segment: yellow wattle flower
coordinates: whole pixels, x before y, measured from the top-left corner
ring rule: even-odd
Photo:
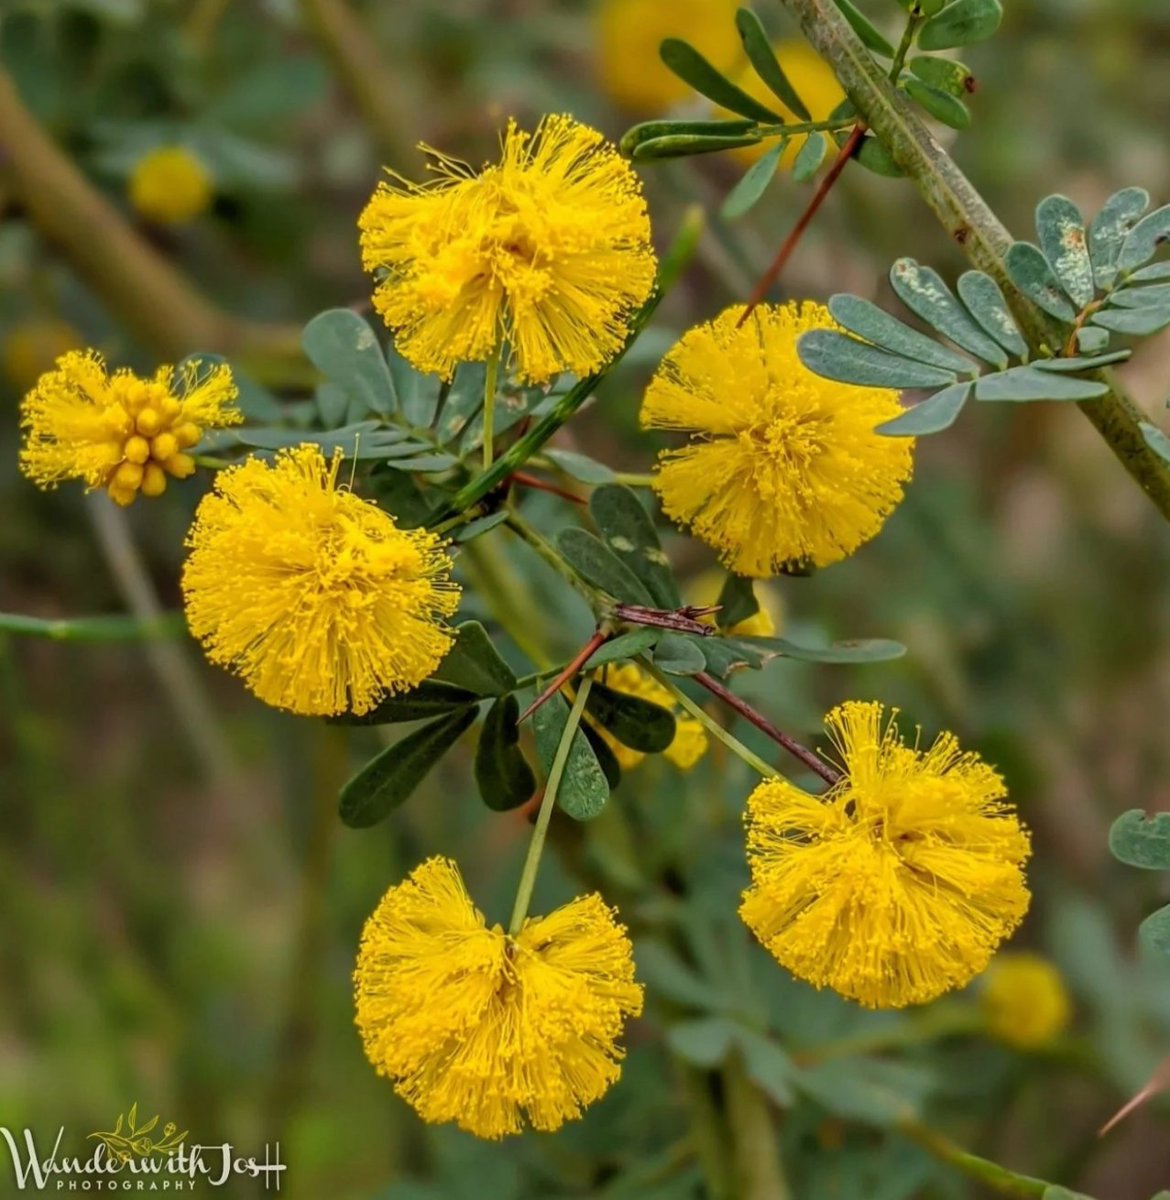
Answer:
[[[627,1019],[642,1012],[642,987],[635,983],[631,944],[613,912],[596,893],[578,898],[545,917],[529,918],[515,938],[486,923],[469,898],[456,864],[434,857],[416,868],[405,882],[390,888],[364,926],[355,974],[356,1021],[368,1060],[429,1123],[454,1123],[481,1138],[496,1139],[521,1132],[526,1123],[539,1131],[554,1131],[604,1094],[619,1075],[623,1050],[617,1043]]]
[[[600,87],[614,102],[632,112],[648,116],[662,116],[669,107],[694,97],[694,91],[665,66],[658,55],[662,40],[675,36],[687,40],[718,69],[728,73],[744,55],[733,17],[740,0],[601,0],[596,12],[596,48]]]
[[[129,181],[129,198],[134,209],[149,220],[166,225],[182,225],[192,222],[209,208],[214,194],[213,180],[203,162],[189,150],[180,146],[163,146],[150,151],[135,163]]]
[[[979,981],[979,1007],[988,1033],[1019,1049],[1026,1050],[1046,1046],[1068,1028],[1072,1018],[1072,1005],[1061,974],[1054,964],[1039,955],[1022,951],[1007,951],[996,956]]]
[[[7,377],[21,392],[26,392],[34,386],[41,375],[51,369],[58,358],[72,350],[83,350],[85,344],[79,332],[67,322],[55,317],[33,317],[20,322],[9,329],[0,344],[0,362]]]
[[[372,709],[384,695],[410,690],[432,673],[453,643],[445,621],[458,607],[459,587],[448,578],[452,565],[440,538],[423,530],[401,530],[390,515],[337,484],[341,454],[328,462],[315,444],[281,452],[271,465],[255,457],[217,474],[214,490],[201,500],[187,540],[190,551],[181,576],[188,624],[212,661],[236,672],[255,695],[270,705],[304,715],[333,715],[347,710],[360,715]]]
[[[764,780],[749,797],[746,815],[751,883],[740,906],[741,917],[782,966],[819,988],[826,985],[870,1008],[890,1008],[925,1002],[968,982],[985,967],[997,945],[1019,925],[1030,900],[1022,867],[1030,852],[1029,838],[1010,806],[1001,777],[975,754],[961,752],[954,736],[944,732],[926,752],[902,744],[895,724],[878,703],[849,702],[831,711],[825,720],[845,768],[842,779],[824,796],[810,796],[782,779]]]
[[[675,766],[685,771],[695,766],[708,749],[707,733],[700,721],[679,710],[671,693],[634,663],[625,663],[607,667],[601,682],[612,690],[641,699],[670,711],[675,716],[675,737],[669,746],[662,755]],[[647,755],[625,745],[599,724],[589,721],[612,751],[623,770],[629,770],[641,763]]]
[[[382,182],[359,219],[364,269],[384,273],[374,292],[374,305],[394,334],[397,350],[419,370],[450,378],[458,362],[489,360],[502,340],[509,345],[513,370],[525,382],[542,384],[563,371],[584,375],[600,369],[626,342],[629,316],[649,297],[656,271],[648,214],[637,175],[601,134],[565,116],[548,116],[531,136],[509,123],[499,163],[478,173],[431,150],[439,179],[420,186],[393,174],[391,183]]]
[[[167,487],[167,477],[184,478],[195,472],[195,462],[187,451],[200,440],[205,430],[239,423],[243,416],[231,406],[238,393],[229,368],[223,364],[204,371],[198,362],[187,362],[181,369],[162,365],[151,379],[140,378],[124,368],[109,374],[99,353],[72,351],[59,358],[54,369],[43,375],[21,404],[21,417],[26,439],[20,457],[22,471],[39,486],[50,488],[68,478],[82,479],[91,490],[102,486],[117,504],[128,505],[139,495],[158,497]]]
[[[654,485],[666,513],[718,551],[723,565],[744,576],[769,576],[796,565],[824,566],[844,558],[876,534],[898,502],[912,471],[913,439],[881,437],[873,429],[901,413],[896,391],[851,386],[821,378],[804,367],[797,355],[797,339],[811,329],[838,329],[827,309],[815,303],[759,306],[740,328],[741,306],[731,307],[711,322],[691,329],[666,356],[646,391],[640,416],[644,427],[691,431],[698,435],[681,449],[661,453]]]

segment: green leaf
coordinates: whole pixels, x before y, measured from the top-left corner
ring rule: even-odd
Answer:
[[[381,507],[392,514],[401,528],[412,529],[425,525],[434,517],[436,505],[431,500],[437,493],[425,493],[409,474],[389,470],[379,463],[370,474],[369,482]]]
[[[855,6],[851,0],[833,0],[836,5],[865,46],[875,54],[890,59],[895,57],[895,49],[890,43]]]
[[[736,1025],[729,1019],[720,1015],[677,1022],[671,1025],[666,1032],[667,1043],[673,1053],[686,1062],[705,1069],[710,1069],[722,1065],[736,1040]]]
[[[954,373],[931,365],[894,355],[855,338],[830,330],[813,330],[801,336],[798,342],[798,355],[806,368],[823,377],[854,385],[903,389],[908,388],[932,389],[951,385],[957,381]]]
[[[1042,252],[1058,278],[1063,289],[1076,305],[1082,308],[1092,301],[1096,292],[1092,262],[1089,255],[1087,234],[1081,213],[1072,201],[1061,195],[1052,195],[1039,202],[1036,213],[1036,226]]]
[[[637,577],[656,606],[671,609],[681,606],[681,597],[668,560],[663,551],[652,519],[634,491],[624,485],[609,484],[596,488],[590,497],[589,509],[601,532],[607,548]]]
[[[1160,955],[1170,957],[1170,905],[1166,905],[1147,916],[1138,927],[1138,940],[1144,947]]]
[[[753,146],[764,140],[759,133],[751,135],[727,136],[676,135],[656,138],[639,143],[630,156],[636,161],[641,161],[691,156]]]
[[[1016,242],[1009,249],[1005,257],[1005,266],[1009,276],[1022,293],[1048,314],[1063,322],[1072,324],[1078,313],[1067,297],[1051,265],[1041,250],[1031,243]]]
[[[919,79],[935,88],[958,97],[968,94],[974,90],[974,77],[969,68],[962,63],[950,59],[926,56],[917,56],[910,59],[908,64],[909,68]]]
[[[429,428],[434,420],[440,393],[440,381],[437,377],[425,375],[415,369],[392,346],[387,349],[386,362],[402,414],[408,423],[416,429]],[[478,370],[480,374],[479,394],[482,399],[483,364],[465,364],[456,369],[456,381],[462,376],[468,381]]]
[[[715,616],[717,626],[722,629],[727,629],[755,615],[759,610],[759,604],[754,591],[753,580],[728,572],[716,602],[720,607]]]
[[[854,157],[859,164],[877,175],[888,178],[902,178],[906,174],[896,163],[887,147],[871,132],[864,137]]]
[[[658,629],[642,628],[622,634],[606,642],[587,660],[582,669],[587,670],[612,662],[635,658],[655,644],[661,634]]]
[[[676,38],[667,38],[661,43],[659,53],[663,62],[671,71],[697,91],[726,109],[765,124],[783,124],[783,118],[749,95],[725,77],[686,41]]]
[[[1158,281],[1170,279],[1170,261],[1163,261],[1147,266],[1135,271],[1128,275],[1128,283],[1136,283]]]
[[[459,459],[452,455],[443,453],[422,453],[404,457],[396,455],[386,457],[386,467],[394,470],[418,473],[435,473],[447,471],[459,463]]]
[[[515,695],[509,694],[496,700],[489,709],[483,725],[475,756],[474,772],[480,795],[488,807],[496,811],[507,811],[520,806],[532,798],[537,789],[537,778],[519,748],[518,705]]]
[[[918,78],[912,76],[905,79],[901,86],[907,95],[916,102],[930,115],[943,124],[953,129],[962,130],[969,128],[971,121],[971,114],[966,104],[950,92],[935,87]]]
[[[631,749],[647,754],[660,753],[667,749],[674,740],[676,730],[674,717],[668,710],[646,700],[620,692],[595,682],[587,698],[586,709],[592,717],[620,742]]]
[[[806,138],[793,163],[792,172],[794,179],[799,182],[806,182],[812,179],[823,162],[828,149],[828,139],[822,132],[812,132]]]
[[[611,793],[617,788],[621,781],[622,775],[622,769],[613,751],[597,729],[589,723],[583,723],[581,728],[598,761],[606,780]]]
[[[445,683],[425,680],[406,694],[384,697],[375,708],[361,715],[343,713],[328,718],[328,723],[349,726],[370,726],[417,721],[446,714],[477,704],[480,698],[477,694]]]
[[[469,425],[482,409],[484,401],[484,386],[486,375],[484,363],[462,364],[456,368],[455,376],[443,399],[441,412],[435,427],[435,437],[439,444],[446,445],[454,441],[467,431]],[[434,422],[434,405],[430,401],[426,392],[420,393],[412,392],[413,399],[403,399],[404,411],[408,406],[413,407],[422,427]],[[442,388],[435,391],[433,400],[436,405]],[[426,418],[429,404],[431,417]],[[425,381],[425,377],[418,376],[419,381]]]
[[[653,662],[661,670],[669,674],[686,676],[696,674],[706,669],[706,659],[700,647],[693,638],[674,632],[665,632],[659,639],[654,649]]]
[[[868,301],[848,294],[838,294],[829,298],[828,305],[830,312],[840,325],[857,336],[891,353],[961,375],[973,375],[980,369],[973,361],[960,355],[900,321]]]
[[[1121,247],[1116,264],[1119,272],[1124,273],[1145,264],[1170,237],[1170,204],[1145,216],[1127,235]]]
[[[883,662],[899,658],[905,655],[907,649],[900,643],[887,639],[855,639],[839,641],[825,647],[802,646],[787,639],[774,637],[770,638],[746,638],[741,640],[747,645],[785,657],[804,661],[831,664],[849,664]]]
[[[1103,354],[1085,357],[1079,356],[1048,358],[1040,358],[1029,364],[1039,370],[1047,372],[1062,373],[1084,372],[1099,369],[1125,361],[1132,357],[1132,351],[1125,349]]]
[[[562,555],[573,569],[591,584],[622,602],[648,606],[654,606],[653,598],[645,586],[626,564],[595,536],[587,531],[576,527],[564,529],[558,536],[557,545]]]
[[[1090,256],[1094,266],[1095,280],[1098,287],[1109,287],[1117,274],[1117,261],[1122,245],[1130,232],[1138,224],[1150,203],[1150,195],[1144,188],[1130,187],[1116,193],[1110,197],[1090,225],[1089,240]]]
[[[1170,438],[1159,429],[1151,424],[1143,421],[1140,425],[1143,436],[1146,442],[1154,452],[1165,461],[1170,463]]]
[[[1079,352],[1086,354],[1094,354],[1105,350],[1110,342],[1109,331],[1087,325],[1077,331],[1077,341]]]
[[[734,671],[742,668],[759,669],[763,664],[765,656],[761,651],[744,639],[721,636],[700,638],[697,643],[705,659],[707,672],[721,679],[725,678]]]
[[[935,51],[970,45],[985,40],[994,34],[1002,21],[1003,11],[1000,0],[952,0],[922,26],[918,35],[917,44],[922,51]]]
[[[963,382],[941,390],[933,396],[909,409],[900,416],[877,427],[875,431],[884,436],[916,436],[927,435],[943,431],[953,425],[970,397],[974,385],[970,382]]]
[[[547,447],[543,452],[545,456],[572,478],[590,485],[595,485],[612,482],[615,473],[611,468],[585,455],[571,451]]]
[[[790,1105],[794,1097],[792,1084],[797,1072],[792,1059],[776,1041],[739,1024],[736,1028],[736,1041],[742,1054],[747,1075],[775,1103],[782,1106]]]
[[[990,338],[972,318],[936,272],[908,257],[895,261],[890,274],[891,285],[903,303],[931,327],[971,354],[999,367],[1006,366],[1004,351],[997,341]]]
[[[343,389],[366,409],[384,415],[391,415],[396,409],[394,385],[376,335],[368,322],[349,309],[332,309],[318,314],[304,328],[301,340],[306,355],[326,378]]]
[[[1094,1200],[1094,1198],[1083,1193],[1075,1192],[1057,1185],[1050,1185],[1045,1188],[1040,1200]],[[1155,1196],[1153,1200],[1159,1200]]]
[[[1170,284],[1157,284],[1149,286],[1128,287],[1114,292],[1110,297],[1110,303],[1118,307],[1135,308],[1170,304]]]
[[[434,766],[474,721],[476,713],[473,707],[433,722],[414,732],[380,753],[343,786],[340,796],[340,815],[343,822],[353,828],[365,828],[378,823],[404,802]]]
[[[720,214],[724,220],[731,221],[747,213],[763,195],[776,172],[786,143],[785,139],[780,139],[746,171],[744,175],[728,195],[720,209]]]
[[[625,157],[637,157],[637,150],[646,143],[666,138],[685,137],[712,138],[735,138],[750,134],[756,129],[756,122],[750,119],[737,118],[728,120],[679,121],[673,120],[658,120],[643,122],[631,127],[621,138],[619,148]]]
[[[1065,377],[1057,373],[1040,370],[1033,366],[1025,365],[981,378],[975,385],[976,399],[982,402],[1082,401],[1098,397],[1108,392],[1108,385],[1099,382]]]
[[[634,950],[637,977],[645,982],[651,992],[685,1007],[702,1010],[716,1010],[723,1006],[724,997],[680,958],[674,949],[664,942],[650,938],[637,939]]]
[[[475,620],[465,622],[456,627],[454,643],[431,678],[448,683],[480,696],[501,696],[515,689],[517,685],[516,676],[495,647],[482,624]]]
[[[466,543],[486,533],[507,520],[509,513],[505,510],[501,510],[495,513],[471,521],[452,530],[450,536],[457,543]]]
[[[795,1072],[793,1081],[799,1090],[810,1096],[833,1115],[881,1126],[893,1125],[916,1116],[922,1102],[932,1085],[931,1075],[923,1068],[886,1060],[851,1057],[831,1060]]]
[[[1170,323],[1170,305],[1162,307],[1152,306],[1132,309],[1108,308],[1098,311],[1091,319],[1092,323],[1117,333],[1139,337],[1149,336],[1167,327]]]
[[[811,121],[811,115],[777,59],[765,30],[756,14],[750,8],[740,8],[736,14],[736,25],[746,53],[757,75],[781,101],[785,107],[802,121]]]
[[[1017,326],[1001,290],[995,280],[982,271],[967,271],[959,278],[957,286],[959,295],[968,310],[984,331],[1010,354],[1018,358],[1028,357],[1029,349]]]
[[[1120,861],[1134,867],[1153,870],[1170,870],[1170,812],[1150,814],[1141,809],[1134,809],[1121,814],[1113,823],[1109,832],[1109,847],[1112,854]]]
[[[557,805],[575,820],[584,821],[598,817],[608,800],[610,787],[596,754],[582,730],[578,728],[575,732],[557,794]],[[554,757],[569,716],[569,706],[561,694],[557,693],[536,710],[533,719],[537,753],[546,778],[551,769]]]
[[[273,451],[315,443],[327,457],[339,449],[348,460],[384,459],[395,454],[406,435],[403,431],[382,429],[376,421],[363,421],[326,432],[308,430],[251,428],[247,427],[230,431],[241,444]]]

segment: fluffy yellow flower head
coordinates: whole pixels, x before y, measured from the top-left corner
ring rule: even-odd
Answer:
[[[1050,961],[1032,953],[1008,951],[996,956],[980,980],[979,1005],[988,1031],[1001,1040],[1020,1049],[1030,1049],[1045,1046],[1066,1030],[1071,1022],[1072,1006],[1060,972]]]
[[[608,667],[602,680],[605,686],[615,691],[641,699],[672,712],[675,718],[675,736],[668,748],[663,752],[664,757],[681,770],[691,770],[706,752],[708,747],[707,735],[702,723],[678,709],[670,692],[635,664],[626,663]],[[623,744],[603,727],[591,722],[612,751],[620,766],[625,770],[631,769],[643,761],[646,755]]]
[[[33,317],[15,325],[6,333],[0,346],[0,362],[7,377],[22,392],[32,388],[43,373],[51,369],[58,358],[70,351],[84,349],[84,340],[75,328],[59,318],[47,317]]]
[[[531,136],[510,123],[503,140],[501,161],[478,174],[435,153],[438,180],[419,186],[398,177],[380,185],[359,219],[364,268],[383,274],[374,294],[374,306],[394,331],[397,348],[417,369],[449,378],[459,361],[486,361],[503,339],[509,344],[515,373],[525,382],[542,383],[565,370],[583,376],[602,367],[625,344],[630,314],[650,296],[656,270],[648,214],[636,174],[601,134],[564,116],[548,116]]]
[[[129,195],[132,206],[144,217],[159,224],[178,225],[188,224],[204,213],[211,204],[214,192],[212,179],[203,163],[192,152],[181,146],[158,147],[145,155],[134,166],[129,182]]]
[[[487,924],[471,903],[456,865],[433,857],[385,895],[364,927],[355,975],[356,1021],[369,1060],[428,1123],[453,1122],[479,1137],[493,1139],[521,1132],[525,1121],[539,1131],[554,1131],[604,1094],[620,1074],[621,1048],[617,1044],[626,1019],[642,1011],[642,987],[635,982],[630,942],[599,895],[582,896],[545,917],[529,919],[515,938]]]
[[[110,375],[97,352],[73,352],[61,356],[53,370],[43,375],[22,403],[22,426],[27,437],[21,455],[21,470],[38,485],[51,488],[68,477],[83,480],[91,490],[103,486],[118,505],[130,505],[139,493],[152,498],[165,491],[168,475],[182,479],[193,473],[196,463],[186,451],[199,441],[204,430],[239,423],[243,416],[231,406],[237,393],[229,368],[221,364],[201,373],[200,363],[187,363],[179,370],[168,365],[159,368],[153,378],[143,379],[122,368]]]
[[[845,766],[843,778],[823,797],[809,795],[781,779],[766,779],[750,796],[746,813],[751,880],[739,911],[745,922],[784,967],[817,987],[828,986],[870,1008],[890,1008],[925,1002],[966,983],[983,970],[997,945],[1020,923],[1030,901],[1022,866],[1030,852],[1029,838],[1009,804],[1001,777],[973,753],[962,753],[953,734],[942,734],[927,752],[902,745],[893,719],[886,721],[880,703],[848,702],[829,713],[825,721]]]
[[[342,456],[328,462],[315,445],[282,452],[271,465],[255,457],[216,475],[215,490],[201,500],[187,540],[190,551],[182,575],[188,625],[213,662],[234,670],[257,697],[271,705],[305,715],[368,712],[385,695],[410,690],[433,672],[452,644],[444,621],[457,608],[459,590],[448,577],[452,564],[439,538],[422,530],[400,530],[391,516],[336,484]]]
[[[880,437],[873,429],[902,412],[894,391],[857,387],[823,379],[806,369],[797,356],[797,339],[808,330],[837,328],[827,309],[818,304],[758,306],[742,327],[736,327],[744,308],[732,307],[711,322],[690,330],[664,359],[645,393],[641,416],[645,427],[693,431],[699,435],[682,448],[661,454],[655,486],[667,514],[717,550],[725,566],[743,576],[763,577],[796,565],[823,566],[842,559],[875,535],[900,499],[912,469],[913,439]]]
[[[682,37],[696,48],[718,69],[725,72],[734,67],[744,52],[733,19],[740,0],[601,0],[596,14],[598,68],[600,85],[613,101],[633,112],[657,117],[674,104],[694,97],[693,91],[660,61],[659,46],[666,37]]]

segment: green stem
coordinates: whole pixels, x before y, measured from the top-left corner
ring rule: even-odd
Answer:
[[[936,1010],[930,1010],[920,1017],[890,1028],[842,1038],[811,1047],[798,1055],[801,1064],[815,1064],[855,1056],[925,1044],[947,1036],[976,1033],[983,1029],[983,1022],[978,1012],[971,1008],[957,1004],[952,1007],[940,1007]]]
[[[542,613],[538,610],[520,581],[516,578],[506,557],[498,552],[493,553],[478,539],[462,546],[461,561],[475,590],[488,604],[495,619],[525,656],[543,670],[551,663],[538,632],[544,624]]]
[[[637,473],[613,472],[613,482],[632,487],[638,487],[653,488],[655,481],[655,475],[648,473]]]
[[[592,684],[592,676],[585,676],[581,682],[556,749],[521,877],[509,926],[509,934],[514,936],[519,933],[526,919],[548,829],[558,790],[575,734],[579,725]]]
[[[554,408],[537,422],[529,432],[515,442],[486,469],[462,487],[436,516],[436,520],[443,520],[477,502],[504,482],[509,476],[526,463],[581,406],[630,349],[653,315],[664,294],[670,289],[694,254],[703,228],[703,212],[696,207],[688,210],[678,234],[660,264],[657,283],[649,298],[629,319],[627,340],[616,356],[602,369],[581,380],[557,402]]]
[[[142,641],[163,638],[180,638],[186,636],[187,630],[184,615],[179,611],[161,613],[158,617],[143,618],[121,615],[83,617],[63,619],[48,619],[11,613],[0,613],[0,631],[58,641],[93,642]]]
[[[431,532],[441,535],[470,522],[483,515],[480,506],[476,505],[461,513],[455,515],[437,525],[433,526]]]
[[[909,53],[913,45],[917,30],[923,19],[923,14],[916,4],[910,12],[904,32],[888,75],[890,82],[896,85]]]
[[[511,509],[505,524],[537,553],[540,558],[581,594],[595,612],[600,612],[605,606],[600,592],[586,581],[566,562],[552,545],[517,510]]]
[[[766,1099],[747,1076],[740,1054],[736,1051],[722,1069],[726,1110],[731,1137],[733,1168],[736,1183],[735,1194],[740,1200],[788,1200],[789,1193],[778,1152],[776,1129]]]
[[[494,456],[493,448],[494,428],[494,412],[497,389],[498,375],[502,350],[502,342],[497,342],[487,361],[484,387],[482,460],[485,473],[491,468]]]
[[[670,691],[680,706],[703,725],[712,735],[722,742],[743,761],[766,778],[780,778],[780,772],[753,753],[697,704],[667,675],[658,668],[647,658],[643,656],[639,660],[641,666],[658,682]]]
[[[1015,314],[1035,354],[1043,347],[1060,347],[1066,341],[1067,327],[1049,317],[1016,290],[1006,270],[1005,256],[1013,238],[968,179],[927,130],[909,103],[897,93],[832,0],[784,0],[813,48],[830,64],[861,118],[885,146],[898,166],[913,180],[927,204],[976,267],[991,275],[1010,297]],[[1139,424],[1143,415],[1109,370],[1093,374],[1111,387],[1105,396],[1078,404],[1119,461],[1166,518],[1170,520],[1170,468],[1146,443]]]
[[[939,1160],[955,1168],[967,1176],[1004,1195],[1018,1197],[1042,1197],[1051,1184],[1036,1178],[1018,1174],[991,1161],[970,1153],[943,1135],[915,1121],[904,1121],[897,1127],[905,1136]]]

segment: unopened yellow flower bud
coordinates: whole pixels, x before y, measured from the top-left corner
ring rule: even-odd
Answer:
[[[138,413],[135,423],[138,433],[147,438],[152,438],[162,428],[163,422],[160,412],[152,407],[146,407]]]
[[[145,155],[134,167],[129,183],[130,204],[144,217],[160,224],[181,225],[190,223],[208,209],[213,197],[213,184],[207,169],[199,159],[186,148],[176,146],[158,148]]]
[[[170,459],[176,455],[179,448],[177,439],[173,433],[167,432],[154,437],[151,442],[151,456],[157,461],[165,464]]]
[[[165,491],[167,485],[166,474],[162,467],[153,461],[146,465],[140,489],[143,495],[149,497],[157,497]]]
[[[192,456],[182,453],[177,453],[168,457],[163,464],[167,472],[176,478],[181,479],[189,477],[196,470],[196,464]]]
[[[124,445],[123,452],[125,458],[129,463],[142,464],[150,458],[150,445],[145,437],[136,435],[127,439]]]

